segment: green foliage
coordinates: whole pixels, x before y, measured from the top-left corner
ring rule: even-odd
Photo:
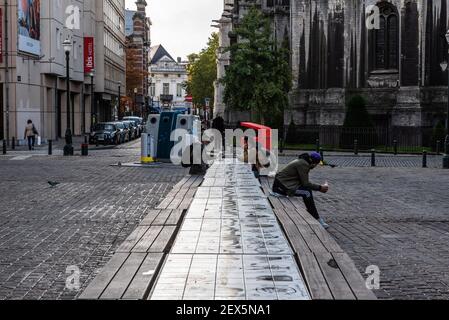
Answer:
[[[283,114],[285,107],[289,104],[288,95],[291,88],[291,76],[289,62],[288,44],[278,49],[272,38],[272,31],[269,20],[257,8],[251,8],[238,27],[233,31],[238,40],[229,49],[231,56],[231,62],[222,81],[225,87],[224,94],[224,101],[231,110],[250,111],[258,118],[252,120],[278,128],[282,125]]]
[[[216,51],[218,50],[219,42],[218,33],[213,33],[209,39],[207,47],[198,54],[194,53],[188,56],[189,63],[188,68],[189,80],[185,83],[185,87],[188,94],[192,95],[194,105],[204,106],[205,102],[205,98],[211,99],[211,106],[213,106],[214,90],[214,83],[217,79],[217,74]]]
[[[432,137],[432,150],[436,150],[437,141],[440,141],[440,150],[441,152],[444,148],[444,143],[446,135],[446,131],[444,122],[443,121],[439,121],[435,127],[433,128]]]
[[[349,128],[371,128],[375,126],[366,108],[366,102],[364,98],[359,95],[354,95],[349,101],[347,106],[346,119],[345,117],[344,127]]]

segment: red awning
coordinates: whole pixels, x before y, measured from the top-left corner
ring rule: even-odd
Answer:
[[[193,102],[193,97],[191,96],[186,96],[185,98],[185,102]]]

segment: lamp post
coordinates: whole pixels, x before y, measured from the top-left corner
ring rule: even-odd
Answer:
[[[114,120],[118,121],[121,116],[121,83],[122,85],[121,81],[119,81],[117,82],[118,86],[118,101],[117,105],[118,107],[118,112],[116,114],[116,119]],[[118,114],[118,119],[117,117]]]
[[[137,97],[138,89],[136,88],[134,88],[134,110],[136,110],[137,104]]]
[[[449,77],[448,79],[448,99],[447,110],[446,125],[446,129],[445,148],[445,154],[443,158],[443,168],[445,169],[449,169]],[[448,30],[445,37],[448,44],[449,46],[449,30]],[[449,56],[449,50],[448,52],[448,58]],[[449,74],[449,69],[448,72]]]
[[[97,121],[97,118],[95,105],[94,86],[94,79],[95,71],[93,68],[89,74],[89,75],[91,79],[91,132],[92,130],[92,129],[95,125]]]
[[[66,57],[66,71],[67,91],[66,93],[67,97],[66,101],[67,117],[67,126],[66,130],[65,137],[66,144],[64,148],[64,156],[70,156],[74,154],[72,143],[72,136],[70,116],[70,100],[71,102],[70,95],[70,55],[72,47],[72,43],[68,37],[63,43],[63,46]]]

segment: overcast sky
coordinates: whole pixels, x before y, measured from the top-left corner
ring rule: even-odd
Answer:
[[[152,46],[162,44],[174,58],[179,57],[186,59],[187,55],[191,53],[198,52],[205,47],[210,34],[217,29],[211,27],[212,21],[220,18],[223,11],[223,0],[147,0],[148,5],[147,10],[147,14],[151,19],[153,24],[152,28],[151,37]],[[135,0],[126,0],[126,8],[135,10]]]

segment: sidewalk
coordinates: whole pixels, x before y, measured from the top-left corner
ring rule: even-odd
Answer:
[[[18,146],[16,145],[14,150],[12,150],[12,146],[7,147],[7,154],[11,154],[13,155],[19,153],[23,153],[25,152],[31,155],[48,155],[48,150],[49,146],[47,142],[46,144],[36,145],[33,151],[29,151],[28,145],[22,145]],[[52,141],[52,147],[53,155],[57,155],[62,154],[64,147],[66,143],[64,138],[59,138],[58,140]],[[74,150],[80,152],[81,150],[81,145],[84,144],[85,140],[84,136],[74,136],[72,139],[72,145],[74,146]],[[113,149],[117,146],[113,145],[99,145],[98,147],[94,144],[90,144],[88,149],[93,151],[98,150],[104,150]]]

